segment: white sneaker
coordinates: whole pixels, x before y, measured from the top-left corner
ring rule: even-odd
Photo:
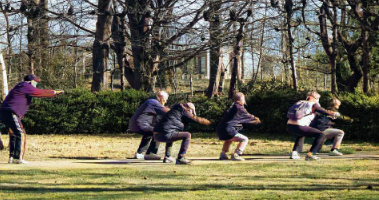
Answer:
[[[135,153],[134,158],[137,159],[144,159],[144,154]]]
[[[15,164],[27,164],[30,163],[22,159],[13,159],[12,163]]]
[[[245,161],[245,159],[241,157],[236,153],[234,153],[231,155],[231,159],[235,161]]]
[[[329,156],[342,156],[343,154],[336,149],[335,149],[329,153]]]
[[[176,159],[170,156],[171,157],[166,157],[163,159],[163,163],[173,163],[177,160]]]
[[[221,152],[220,155],[219,159],[222,160],[228,160],[229,159],[228,155],[224,152]]]
[[[235,151],[235,153],[236,153],[240,156],[244,155],[243,154],[243,152],[239,150]]]
[[[9,157],[8,163],[10,163],[10,165],[13,161],[13,157]]]
[[[320,158],[314,155],[308,156],[308,154],[305,158],[306,161],[311,161],[320,160]]]
[[[298,153],[297,151],[293,151],[291,154],[290,159],[301,159],[301,158]]]
[[[151,153],[149,154],[145,154],[144,159],[147,160],[160,160],[161,158],[161,157],[155,154]]]

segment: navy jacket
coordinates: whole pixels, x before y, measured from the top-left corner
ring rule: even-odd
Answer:
[[[167,134],[175,132],[180,132],[184,130],[185,126],[186,125],[191,121],[197,122],[203,124],[205,124],[210,121],[203,119],[205,118],[198,117],[194,115],[187,110],[186,110],[182,104],[175,104],[163,117],[156,125],[154,129],[154,132],[163,133],[163,134]]]
[[[143,103],[137,110],[130,120],[129,123],[129,131],[137,133],[142,131],[145,132],[152,132],[156,122],[157,118],[157,116],[162,115],[164,115],[168,110],[168,108],[165,108],[158,100],[154,99],[149,99]]]
[[[317,114],[314,120],[313,119],[309,127],[315,128],[321,131],[324,131],[329,128],[333,125],[332,118],[330,116],[323,114],[317,113]]]
[[[257,118],[253,115],[249,114],[244,106],[238,103],[234,103],[224,114],[223,117],[217,126],[217,134],[220,140],[227,140],[232,139],[241,129],[242,131],[242,124],[254,124],[254,120]]]

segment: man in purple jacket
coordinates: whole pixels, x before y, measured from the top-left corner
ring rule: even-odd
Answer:
[[[36,88],[36,86],[40,80],[40,78],[32,74],[24,76],[24,81],[17,84],[9,93],[1,105],[0,112],[0,122],[4,124],[7,130],[10,129],[11,132],[10,137],[10,156],[9,163],[20,164],[27,164],[27,162],[20,158],[21,151],[21,147],[22,135],[24,131],[21,120],[27,111],[32,101],[32,97],[53,97],[58,94],[63,93],[63,91],[48,90],[44,90]]]
[[[132,132],[141,134],[142,136],[141,142],[137,151],[135,154],[135,158],[139,159],[152,160],[160,160],[160,158],[157,154],[159,146],[159,143],[156,142],[153,137],[153,130],[158,118],[162,116],[170,110],[164,106],[167,101],[169,95],[165,91],[161,91],[156,94],[156,99],[149,99],[142,104],[137,110],[130,120],[129,125],[129,130]],[[144,156],[143,153],[145,152],[147,153]]]

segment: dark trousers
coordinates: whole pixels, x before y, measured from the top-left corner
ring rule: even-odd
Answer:
[[[317,129],[307,126],[303,126],[287,124],[287,128],[289,132],[297,137],[295,141],[295,143],[293,147],[293,151],[297,151],[299,148],[303,143],[304,137],[313,137],[315,138],[311,147],[310,152],[311,152],[315,154],[320,148],[325,138],[325,136],[323,132]]]
[[[159,146],[159,142],[154,141],[153,132],[147,131],[142,131],[138,133],[143,135],[138,149],[137,152],[138,153],[140,154],[146,151],[147,151],[146,154],[148,154],[152,153],[157,154]]]
[[[12,157],[15,159],[19,159],[20,157],[21,151],[22,135],[24,132],[22,124],[20,118],[12,112],[7,110],[1,110],[0,108],[0,122],[4,124],[6,127],[6,129],[10,129],[12,130],[12,134],[10,134],[10,141],[9,145],[10,149],[10,157]]]
[[[166,157],[170,157],[171,155],[171,149],[174,141],[182,140],[181,147],[179,151],[178,158],[180,158],[184,156],[188,150],[191,139],[191,133],[187,132],[174,132],[170,133],[158,133],[154,136],[156,140],[157,141],[162,142],[166,142]]]

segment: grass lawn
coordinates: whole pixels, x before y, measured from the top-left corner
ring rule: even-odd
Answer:
[[[279,137],[271,135],[255,134],[249,135],[249,144],[245,152],[246,162],[221,161],[217,159],[222,143],[218,141],[213,134],[199,134],[194,134],[188,154],[189,158],[194,160],[193,164],[188,166],[179,166],[171,164],[165,164],[160,161],[149,161],[130,159],[137,148],[140,139],[139,135],[127,135],[123,134],[105,135],[28,135],[28,147],[25,159],[31,162],[27,165],[12,165],[6,163],[8,155],[6,150],[0,152],[0,199],[192,199],[317,199],[379,199],[379,144],[344,141],[342,152],[346,154],[341,157],[329,157],[326,153],[330,147],[325,145],[320,156],[322,160],[314,162],[307,162],[303,160],[290,160],[288,155],[292,145],[292,138],[285,136]],[[175,142],[173,153],[178,152],[179,142]],[[8,141],[8,136],[3,136],[4,141]],[[163,154],[163,145],[159,154]],[[308,149],[310,145],[306,145],[304,149]]]

